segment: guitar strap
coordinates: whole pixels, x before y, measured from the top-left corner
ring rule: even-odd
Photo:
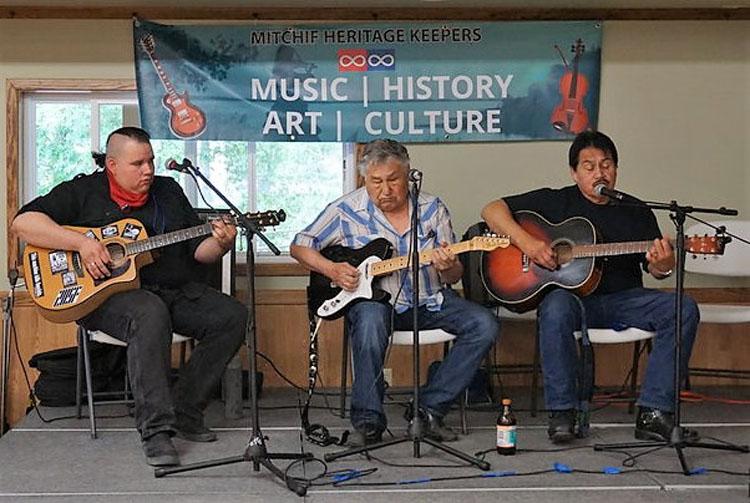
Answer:
[[[301,421],[303,430],[309,442],[322,446],[336,445],[341,446],[347,443],[349,431],[345,429],[340,438],[331,435],[329,431],[324,425],[315,423],[311,424],[309,420],[309,409],[311,401],[317,381],[318,373],[318,363],[317,336],[323,320],[323,318],[318,318],[316,323],[311,315],[310,323],[309,360],[308,383],[308,389],[306,401],[301,412]]]
[[[577,374],[578,402],[577,423],[576,436],[579,438],[585,438],[589,436],[590,420],[590,403],[593,395],[594,365],[593,351],[587,330],[586,310],[580,297],[576,296],[575,297],[580,307],[581,315],[581,340],[579,346],[579,362]]]

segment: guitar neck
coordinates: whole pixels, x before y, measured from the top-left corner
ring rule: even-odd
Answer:
[[[212,233],[212,228],[211,223],[206,223],[197,226],[162,234],[142,240],[126,244],[126,255],[134,255],[188,240],[194,238],[203,236]]]
[[[399,256],[372,264],[370,272],[372,276],[378,276],[388,274],[397,270],[403,269],[409,266],[410,260],[410,256]],[[447,249],[456,254],[472,251],[472,245],[471,241],[464,241],[447,246]],[[419,252],[419,264],[425,264],[430,262],[434,253],[434,249]]]
[[[151,60],[152,64],[156,70],[161,82],[165,89],[168,94],[173,97],[177,94],[171,82],[167,76],[160,63],[154,56],[151,51],[145,50]]]
[[[572,248],[572,258],[596,257],[644,253],[653,245],[652,239],[647,241],[640,241],[613,243],[607,243],[584,245],[577,245]]]

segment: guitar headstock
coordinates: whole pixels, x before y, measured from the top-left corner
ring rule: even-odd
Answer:
[[[140,39],[140,43],[143,49],[149,54],[153,54],[155,47],[155,43],[154,38],[152,34],[147,34]]]
[[[510,238],[507,236],[498,236],[494,234],[485,234],[485,235],[473,237],[470,241],[470,246],[472,251],[491,251],[497,248],[507,248],[510,244]]]
[[[583,54],[585,50],[585,46],[581,38],[578,38],[575,44],[571,45],[571,52],[577,57],[578,57]]]
[[[262,212],[246,213],[245,216],[251,220],[258,228],[275,227],[286,220],[286,212],[281,208],[280,210],[269,210]]]
[[[710,236],[707,234],[702,236],[698,235],[688,236],[685,237],[685,248],[686,252],[694,254],[715,255],[722,255],[726,244],[731,241],[731,238],[718,231],[716,235]]]

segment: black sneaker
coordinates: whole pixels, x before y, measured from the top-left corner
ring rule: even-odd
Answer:
[[[550,411],[548,426],[548,435],[551,441],[556,444],[563,444],[572,441],[575,436],[574,432],[576,413],[575,409],[569,409],[567,410],[562,410]]]
[[[448,426],[444,422],[442,417],[425,408],[419,407],[419,416],[422,421],[422,435],[433,440],[443,442],[451,442],[458,440],[458,434]],[[413,403],[409,402],[404,417],[409,423],[407,431],[409,435],[413,437],[414,420],[413,407]]]
[[[142,445],[148,464],[154,466],[174,466],[180,464],[178,453],[173,444],[169,432],[159,432],[148,438],[142,440]]]
[[[382,429],[381,429],[367,425],[367,426],[360,428],[355,428],[355,429],[348,439],[348,444],[353,447],[362,447],[378,443],[382,441]]]
[[[670,442],[674,425],[674,414],[658,409],[646,407],[640,407],[637,416],[635,428],[635,438],[641,440],[648,440]],[[699,436],[697,432],[686,428],[682,428],[682,440],[697,440]]]

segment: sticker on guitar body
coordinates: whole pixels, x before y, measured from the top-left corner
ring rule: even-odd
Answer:
[[[61,290],[59,292],[52,305],[55,307],[71,304],[76,302],[78,298],[83,287],[79,285],[74,287],[64,288]]]

